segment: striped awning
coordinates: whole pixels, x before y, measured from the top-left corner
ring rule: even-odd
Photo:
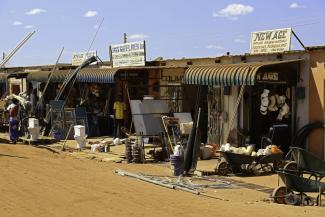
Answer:
[[[203,85],[214,86],[212,85],[221,86],[225,86],[248,85],[254,85],[256,78],[256,74],[261,67],[288,63],[301,61],[301,59],[294,60],[281,61],[267,62],[246,63],[234,64],[220,64],[205,66],[197,66],[189,67],[186,71],[184,77],[184,83],[187,84]]]
[[[78,82],[89,83],[114,83],[114,77],[116,73],[119,69],[117,68],[84,68],[86,69],[82,69],[78,75],[77,80]]]
[[[99,68],[101,69],[95,68],[85,68],[80,71],[77,77],[77,81],[79,82],[88,83],[114,83],[114,76],[118,69],[114,68]],[[30,81],[45,82],[49,79],[50,71],[34,71],[29,73],[27,77],[27,81]],[[51,79],[52,84],[53,83],[59,83],[63,82],[68,74],[73,73],[74,70],[57,70],[53,72]]]
[[[49,71],[30,71],[27,77],[27,81],[45,82],[47,81],[51,72]],[[52,73],[51,81],[52,83],[56,83],[63,82],[65,78],[68,74],[72,72],[72,70],[57,70]]]

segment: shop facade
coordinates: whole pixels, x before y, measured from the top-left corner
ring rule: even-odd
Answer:
[[[186,71],[184,77],[184,83],[189,86],[204,86],[208,88],[207,100],[208,114],[206,121],[208,128],[208,143],[222,144],[228,142],[234,142],[240,145],[248,142],[254,144],[259,148],[263,144],[262,138],[270,134],[270,126],[276,126],[278,130],[275,140],[286,151],[292,143],[297,130],[306,125],[317,121],[324,122],[324,88],[325,74],[324,65],[325,61],[324,57],[325,51],[323,47],[309,48],[304,51],[289,52],[273,54],[230,56],[217,57],[213,63],[203,64],[194,62]],[[324,140],[324,129],[316,129],[308,136],[306,148],[323,159],[325,155]]]
[[[128,67],[112,68],[108,66],[98,67],[89,67],[81,70],[78,75],[75,83],[66,99],[65,107],[68,109],[79,107],[85,107],[88,115],[88,119],[89,129],[94,129],[94,132],[89,132],[89,136],[97,136],[112,135],[113,131],[113,123],[112,114],[114,114],[113,105],[118,96],[122,95],[127,108],[125,120],[126,127],[130,126],[132,121],[129,100],[141,100],[146,96],[151,96],[157,99],[164,99],[171,102],[170,95],[166,94],[164,88],[170,83],[161,83],[164,70],[178,70],[178,68],[168,68],[161,66],[154,66],[152,62],[152,66],[140,67]],[[52,75],[48,88],[44,96],[45,103],[49,103],[50,100],[55,98],[57,92],[67,76],[73,72],[73,68],[68,70],[55,70]],[[35,71],[29,73],[26,79],[29,85],[36,84],[39,89],[38,93],[42,91],[49,77],[50,71]],[[182,71],[184,75],[184,67]],[[171,112],[174,107],[171,107]]]

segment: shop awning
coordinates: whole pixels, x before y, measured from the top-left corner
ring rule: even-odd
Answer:
[[[266,66],[270,66],[289,63],[294,62],[298,62],[302,59],[297,59],[295,60],[278,61],[268,62],[241,63],[239,64],[220,64],[205,66],[193,66],[188,68],[185,73],[184,78],[184,84],[206,85],[213,86],[211,85],[222,86],[250,85],[254,85],[256,80],[256,75],[260,68]]]
[[[27,77],[27,81],[45,82],[48,80],[50,73],[50,71],[32,71],[31,73],[30,71]],[[68,74],[72,72],[72,70],[56,70],[58,71],[54,71],[52,76],[50,81],[54,83],[63,82],[65,78]]]
[[[77,78],[78,82],[89,83],[114,83],[114,79],[115,73],[120,69],[116,68],[86,68],[82,70],[81,70]]]
[[[91,68],[87,68],[80,71],[77,77],[77,81],[79,82],[90,83],[114,83],[114,76],[118,69],[114,68],[103,68],[99,69]],[[34,71],[29,73],[27,77],[27,81],[30,81],[45,82],[49,79],[50,71]],[[64,80],[68,74],[73,73],[74,70],[55,70],[51,78],[51,82],[56,83],[63,82]]]

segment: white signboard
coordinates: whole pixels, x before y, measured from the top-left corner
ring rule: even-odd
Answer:
[[[134,66],[145,66],[145,60],[146,62],[145,53],[145,42],[143,41],[139,41],[137,42],[133,42],[121,44],[113,45],[111,45],[110,50],[111,48],[110,52],[113,64],[113,67]]]
[[[72,60],[72,65],[77,65],[77,66],[82,64],[85,60],[93,56],[97,56],[97,51],[90,51],[87,53],[88,52],[83,52],[73,53]]]
[[[263,31],[255,32],[251,33],[250,52],[252,54],[270,53],[274,53],[288,51],[290,50],[291,39],[292,29],[290,28],[286,28],[282,29],[279,29]]]

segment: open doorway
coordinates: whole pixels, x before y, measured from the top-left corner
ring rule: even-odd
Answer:
[[[268,141],[271,143],[281,147],[283,151],[287,151],[290,145],[292,137],[291,133],[293,113],[292,104],[293,106],[292,87],[286,84],[257,84],[259,85],[252,86],[246,94],[249,99],[245,99],[249,102],[250,106],[249,118],[245,118],[249,122],[248,126],[249,128],[250,142],[256,145],[257,148],[262,148],[269,143],[263,141],[262,137],[271,138],[272,141]]]

